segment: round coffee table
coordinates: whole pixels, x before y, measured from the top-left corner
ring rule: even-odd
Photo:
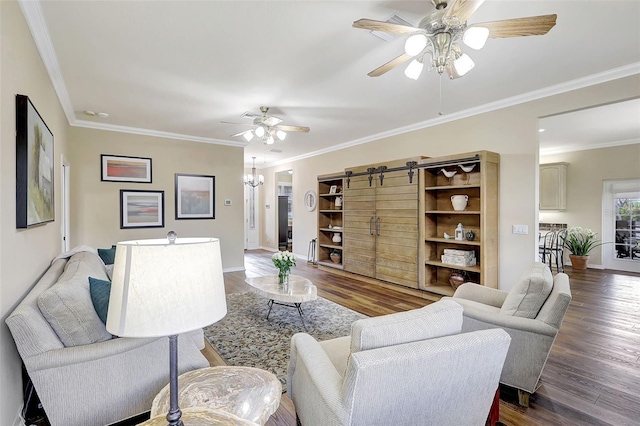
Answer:
[[[268,319],[274,304],[296,308],[305,327],[301,303],[317,299],[317,288],[310,280],[304,277],[296,275],[290,275],[288,284],[283,285],[279,284],[277,275],[267,276],[246,278],[245,281],[250,287],[252,291],[269,299],[268,303],[269,309],[267,316]]]
[[[186,413],[187,409],[195,408],[218,412],[228,413],[233,416],[255,424],[263,425],[267,420],[278,408],[282,393],[282,385],[275,375],[265,370],[251,367],[219,366],[193,370],[178,376],[178,404]],[[154,397],[150,414],[152,418],[166,414],[169,410],[169,384]]]
[[[181,408],[182,413],[181,420],[185,426],[256,426],[256,423],[238,417],[232,414],[219,410],[214,410],[203,408]],[[136,426],[167,426],[166,413],[155,416],[144,422]]]

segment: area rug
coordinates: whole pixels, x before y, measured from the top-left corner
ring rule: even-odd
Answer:
[[[285,390],[291,338],[296,332],[305,332],[320,341],[350,335],[353,322],[366,316],[319,297],[314,301],[302,303],[306,330],[296,309],[290,307],[275,305],[267,321],[266,316],[269,309],[267,305],[268,299],[251,292],[234,293],[227,296],[227,315],[220,321],[203,329],[205,336],[212,346],[229,365],[256,367],[272,372],[280,379]]]

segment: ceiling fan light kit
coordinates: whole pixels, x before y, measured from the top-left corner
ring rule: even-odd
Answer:
[[[254,136],[261,140],[266,145],[271,145],[275,143],[276,139],[283,142],[287,136],[287,132],[310,132],[309,127],[298,126],[294,126],[282,124],[283,120],[277,117],[267,115],[269,107],[260,107],[261,114],[257,114],[247,111],[240,116],[253,118],[253,125],[256,129],[243,131],[236,133],[231,137],[242,136],[248,143],[252,140]]]
[[[543,35],[556,25],[556,14],[512,19],[468,25],[467,20],[486,0],[431,0],[436,9],[436,11],[422,19],[417,27],[397,23],[363,19],[354,22],[352,27],[375,31],[408,36],[405,45],[405,53],[369,73],[370,77],[377,77],[413,58],[405,70],[405,75],[413,80],[418,78],[428,55],[429,70],[434,69],[441,75],[446,71],[451,79],[461,77],[470,71],[475,65],[472,59],[461,51],[458,41],[475,50],[481,49],[489,38],[503,38],[538,35]]]
[[[248,185],[254,188],[260,185],[264,185],[264,176],[262,175],[258,175],[256,171],[255,164],[255,158],[257,157],[252,157],[253,161],[252,173],[244,176],[244,181],[245,185]]]

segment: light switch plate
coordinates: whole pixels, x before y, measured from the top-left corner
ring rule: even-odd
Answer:
[[[228,199],[225,199],[224,201],[224,205],[227,206],[231,206],[232,204],[232,200]]]
[[[528,225],[513,225],[512,228],[512,233],[514,234],[527,235],[528,233]]]

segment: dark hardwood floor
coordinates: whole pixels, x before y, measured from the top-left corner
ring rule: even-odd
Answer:
[[[569,266],[566,271],[569,276],[573,298],[542,375],[540,389],[532,397],[529,409],[516,406],[517,394],[508,388],[501,388],[500,421],[506,425],[640,425],[640,275],[607,270],[573,271]],[[433,302],[420,294],[344,273],[337,274],[299,261],[292,273],[307,277],[317,286],[319,295],[370,317],[422,307]],[[276,273],[270,258],[272,253],[261,250],[245,252],[245,272],[224,273],[227,292],[240,292],[249,290],[244,278]],[[278,412],[269,420],[269,425],[296,425],[292,402],[285,397]],[[215,356],[209,354],[213,364]]]

